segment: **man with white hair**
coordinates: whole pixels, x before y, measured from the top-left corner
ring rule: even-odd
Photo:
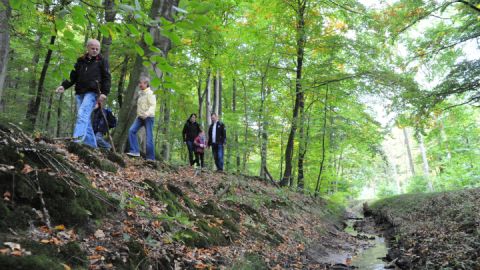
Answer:
[[[77,116],[73,136],[76,143],[83,143],[96,149],[97,145],[95,135],[93,131],[91,119],[91,114],[94,109],[96,103],[103,103],[110,90],[111,82],[111,78],[108,60],[104,58],[100,55],[100,42],[94,38],[87,41],[87,53],[78,58],[73,70],[71,71],[69,80],[65,80],[56,90],[57,93],[62,93],[71,86],[75,84],[75,91],[77,106]]]

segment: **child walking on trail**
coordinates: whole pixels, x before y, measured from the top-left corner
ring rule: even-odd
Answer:
[[[207,146],[207,140],[205,134],[203,131],[199,133],[199,135],[195,138],[194,142],[195,148],[195,161],[197,165],[197,166],[201,166],[201,168],[204,168],[204,153],[205,149]]]

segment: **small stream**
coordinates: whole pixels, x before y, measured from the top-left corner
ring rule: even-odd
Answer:
[[[380,270],[385,269],[385,266],[389,263],[385,263],[382,258],[385,258],[388,252],[388,248],[384,238],[380,236],[376,235],[375,228],[372,226],[368,231],[372,233],[359,232],[354,228],[354,224],[358,221],[366,220],[365,219],[362,214],[360,218],[349,218],[347,221],[347,226],[345,229],[346,232],[358,238],[362,238],[369,243],[365,245],[365,248],[361,249],[358,254],[352,257],[350,265],[362,270]],[[358,217],[358,211],[356,214]]]

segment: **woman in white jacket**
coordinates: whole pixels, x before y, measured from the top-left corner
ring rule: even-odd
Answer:
[[[156,98],[153,92],[150,88],[150,82],[149,78],[145,77],[141,77],[139,84],[140,91],[139,92],[139,96],[137,102],[137,117],[132,125],[129,130],[129,141],[130,149],[127,155],[136,157],[140,157],[140,151],[137,137],[137,133],[139,129],[143,126],[145,126],[146,136],[146,160],[155,160],[155,151],[153,139],[153,131],[154,121],[156,106]]]

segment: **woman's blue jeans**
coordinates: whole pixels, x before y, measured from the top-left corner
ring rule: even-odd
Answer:
[[[154,117],[148,117],[144,119],[137,117],[132,125],[129,130],[129,137],[130,153],[136,154],[140,153],[139,145],[137,137],[137,133],[139,129],[143,126],[145,126],[146,136],[146,160],[155,160],[155,153],[153,139],[153,135]]]

